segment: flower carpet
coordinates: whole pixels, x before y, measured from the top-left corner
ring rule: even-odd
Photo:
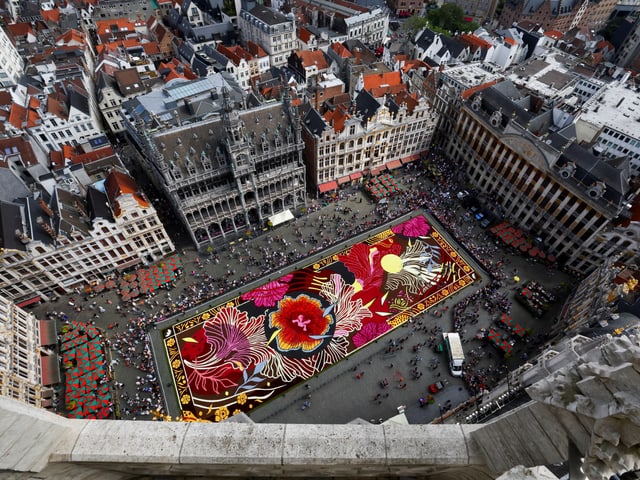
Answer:
[[[229,301],[163,330],[162,335],[183,419],[220,421],[240,412],[247,412],[336,363],[458,291],[473,283],[475,271],[431,225],[420,215],[317,262],[268,282]]]

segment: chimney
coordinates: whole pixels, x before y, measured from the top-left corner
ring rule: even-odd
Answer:
[[[358,47],[355,48],[356,65],[360,65],[361,63],[361,49]]]

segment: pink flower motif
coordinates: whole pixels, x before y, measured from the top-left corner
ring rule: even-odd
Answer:
[[[249,317],[247,312],[242,312],[234,307],[223,307],[214,317],[203,323],[204,337],[211,348],[193,360],[184,359],[189,385],[198,393],[219,394],[234,385],[242,378],[242,372],[252,365],[258,364],[266,360],[273,354],[273,350],[264,342],[264,316]]]
[[[425,236],[430,232],[431,228],[424,216],[417,216],[409,220],[391,228],[394,233],[403,235],[407,237],[418,237]]]
[[[352,341],[356,348],[359,348],[381,336],[389,330],[391,329],[391,326],[385,322],[370,322],[363,325],[363,327],[352,337]]]
[[[287,292],[289,287],[288,282],[293,278],[293,274],[288,274],[274,281],[269,282],[253,290],[241,295],[242,300],[253,300],[256,306],[261,307],[273,307],[282,299]]]

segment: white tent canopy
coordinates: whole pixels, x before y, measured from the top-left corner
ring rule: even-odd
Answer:
[[[276,226],[283,223],[293,219],[295,218],[289,209],[269,217],[269,221],[271,225],[272,226]]]

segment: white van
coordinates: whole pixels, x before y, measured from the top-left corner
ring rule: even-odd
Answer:
[[[461,376],[464,362],[464,354],[461,340],[458,333],[443,333],[444,342],[448,353],[450,370],[453,376]]]

